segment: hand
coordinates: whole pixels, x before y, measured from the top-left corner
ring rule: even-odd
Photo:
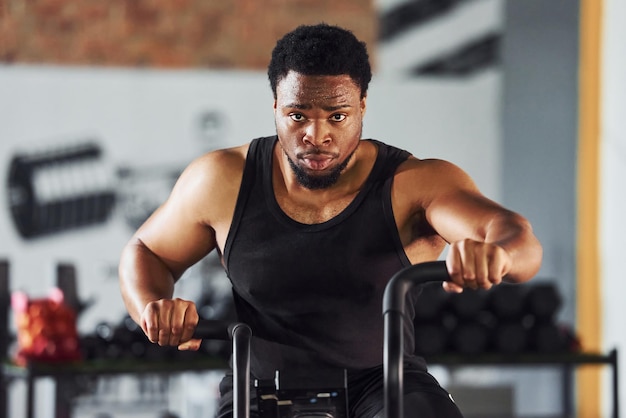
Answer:
[[[177,298],[178,299],[162,299],[148,303],[141,315],[141,327],[151,342],[156,343],[162,346],[177,346],[179,350],[191,350],[196,351],[200,348],[201,340],[197,339],[192,339],[193,334],[198,322],[199,318],[195,304],[193,302]]]
[[[504,248],[494,244],[465,239],[451,244],[446,261],[447,268],[452,280],[444,283],[444,289],[450,292],[461,293],[463,288],[478,289],[488,289],[501,283],[505,275],[509,272],[512,262],[510,256]]]

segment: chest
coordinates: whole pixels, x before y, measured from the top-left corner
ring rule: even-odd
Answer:
[[[291,312],[312,312],[319,308],[320,300],[366,305],[374,302],[379,309],[378,300],[389,277],[404,265],[401,255],[398,251],[393,238],[382,220],[369,228],[363,228],[364,223],[351,218],[340,220],[336,218],[323,224],[294,225],[289,220],[268,218],[262,224],[251,219],[242,223],[238,233],[239,239],[235,241],[228,255],[228,266],[229,276],[237,293],[250,302],[265,309],[287,309]]]
[[[299,223],[310,225],[324,223],[329,221],[337,216],[348,208],[358,193],[349,194],[341,197],[334,198],[330,200],[310,198],[299,198],[287,195],[283,193],[276,193],[276,201],[281,211],[288,217]]]

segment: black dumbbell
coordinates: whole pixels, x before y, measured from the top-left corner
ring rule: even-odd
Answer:
[[[505,353],[521,353],[527,351],[529,343],[529,329],[520,321],[514,321],[510,322],[501,322],[493,329],[492,339],[493,349],[498,352]]]
[[[526,308],[528,312],[534,316],[537,321],[553,321],[556,315],[561,306],[562,300],[559,292],[555,284],[551,283],[536,283],[528,289],[526,297]]]
[[[487,308],[500,320],[509,320],[513,319],[520,320],[526,315],[526,295],[527,287],[519,284],[503,284],[493,287],[488,293],[487,302]]]
[[[470,320],[476,318],[479,314],[485,310],[486,304],[486,298],[487,292],[483,290],[478,290],[466,289],[461,293],[455,293],[450,295],[449,300],[449,310],[461,320]]]

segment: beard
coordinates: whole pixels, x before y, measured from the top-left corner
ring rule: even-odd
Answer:
[[[337,183],[342,172],[347,166],[354,153],[354,151],[340,164],[331,170],[329,173],[321,175],[311,175],[295,163],[284,150],[283,151],[287,157],[289,164],[296,177],[297,182],[302,186],[308,189],[313,190],[325,189],[330,187]]]

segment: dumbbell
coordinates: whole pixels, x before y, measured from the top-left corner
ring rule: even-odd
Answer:
[[[503,353],[521,353],[527,351],[529,344],[529,328],[521,321],[502,321],[492,330],[492,346],[495,351]]]
[[[448,304],[449,306],[449,311],[459,318],[459,320],[472,320],[481,314],[486,308],[487,292],[483,290],[464,289],[462,293],[455,293],[450,295]]]
[[[137,229],[158,206],[167,195],[182,171],[181,167],[169,168],[160,167],[152,168],[111,167],[104,157],[104,152],[95,140],[86,139],[79,143],[36,151],[18,152],[10,159],[8,175],[8,201],[12,220],[20,236],[25,239],[31,239],[76,228],[100,224],[108,220],[116,205],[120,206],[122,215],[133,230]]]
[[[490,324],[477,319],[475,320],[468,320],[459,322],[450,332],[450,349],[456,353],[465,354],[477,354],[487,352],[490,346],[492,328]]]
[[[498,320],[521,320],[526,313],[526,294],[527,288],[525,285],[504,283],[489,290],[486,302],[487,309],[495,315]]]
[[[18,231],[23,238],[30,238],[80,226],[102,222],[108,217],[115,202],[115,195],[112,186],[104,175],[100,164],[101,150],[97,145],[91,142],[46,151],[15,155],[10,162],[8,178],[9,204],[12,217]]]
[[[539,322],[534,325],[530,332],[530,347],[537,352],[546,353],[556,353],[566,351],[568,342],[565,332],[557,324],[549,322]]]
[[[548,322],[554,320],[559,309],[560,309],[562,301],[560,294],[555,284],[545,282],[547,283],[534,283],[528,290],[526,297],[526,310],[539,322]]]

